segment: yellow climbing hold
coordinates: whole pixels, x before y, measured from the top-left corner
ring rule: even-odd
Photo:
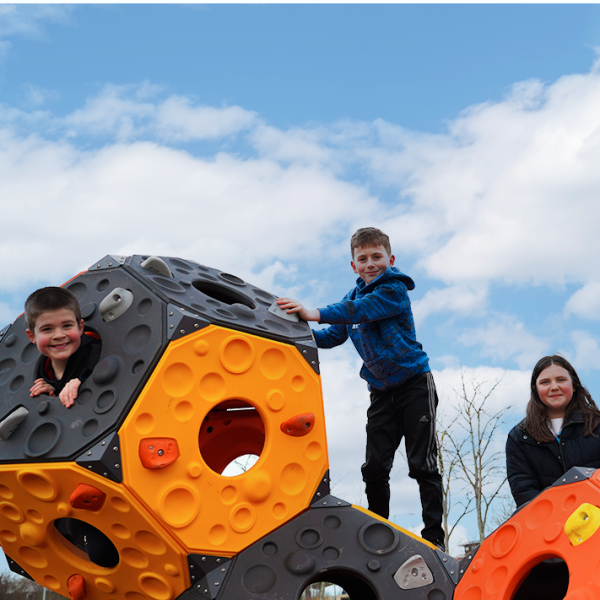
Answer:
[[[565,524],[565,532],[569,538],[574,547],[584,542],[588,539],[597,531],[600,526],[600,508],[588,503],[582,503],[571,515],[567,520]]]

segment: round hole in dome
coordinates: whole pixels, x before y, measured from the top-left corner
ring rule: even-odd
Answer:
[[[193,287],[208,297],[227,305],[240,304],[244,305],[252,309],[255,309],[255,305],[249,298],[237,291],[229,288],[216,282],[212,282],[200,280],[196,280],[192,282]]]
[[[546,554],[545,560],[541,560],[531,568],[525,579],[519,577],[522,581],[511,597],[514,600],[525,600],[532,597],[543,598],[549,600],[561,600],[565,598],[569,584],[569,573],[567,565],[565,561],[557,557],[548,557]]]

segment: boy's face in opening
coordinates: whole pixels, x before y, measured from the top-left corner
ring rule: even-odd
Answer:
[[[43,312],[36,320],[33,332],[27,328],[26,333],[31,341],[36,344],[41,354],[48,357],[53,361],[65,361],[80,347],[84,326],[84,321],[77,322],[75,315],[72,310],[65,308]]]
[[[388,255],[387,250],[381,245],[376,246],[360,247],[354,249],[354,260],[350,262],[354,272],[360,276],[367,285],[386,271],[389,266],[393,266],[395,259],[394,255]]]

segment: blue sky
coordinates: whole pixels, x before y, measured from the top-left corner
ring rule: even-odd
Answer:
[[[28,293],[45,284],[60,284],[106,254],[155,253],[189,258],[234,273],[275,293],[297,296],[313,307],[339,300],[355,281],[349,266],[348,239],[358,226],[376,225],[389,232],[399,267],[417,281],[412,297],[418,336],[429,355],[444,406],[450,411],[461,365],[469,377],[492,382],[506,373],[495,400],[498,406],[514,404],[512,423],[522,414],[532,365],[542,356],[559,350],[571,359],[594,396],[600,383],[600,277],[597,272],[600,177],[597,166],[600,158],[600,6],[587,5],[4,5],[0,5],[0,203],[2,211],[0,326],[15,320]],[[333,480],[336,494],[353,502],[361,502],[360,466],[367,394],[351,347],[321,353]],[[419,495],[400,464],[394,475],[392,513],[400,524],[412,527]]]

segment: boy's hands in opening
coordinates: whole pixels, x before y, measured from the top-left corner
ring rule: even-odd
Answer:
[[[297,313],[302,320],[309,321],[313,321],[320,322],[320,313],[318,309],[306,309],[299,301],[289,298],[279,298],[276,302],[281,309],[285,310],[289,314]]]
[[[34,385],[30,389],[30,397],[34,397],[42,394],[46,394],[50,396],[56,396],[55,392],[54,387],[47,383],[43,378],[38,378],[40,379],[35,380]]]
[[[81,380],[74,378],[68,382],[60,393],[59,398],[62,404],[67,408],[73,405],[77,396],[78,390],[81,384]]]

